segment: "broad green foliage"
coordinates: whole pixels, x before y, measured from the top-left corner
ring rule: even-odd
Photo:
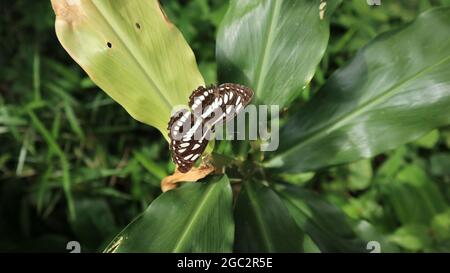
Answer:
[[[422,169],[416,165],[408,165],[401,169],[389,182],[385,181],[386,184],[383,190],[385,195],[385,200],[392,206],[394,211],[397,216],[397,220],[404,224],[421,223],[428,224],[435,215],[444,211],[448,208],[441,193],[434,183]]]
[[[281,146],[276,155],[267,165],[279,168],[287,172],[297,172],[316,169],[331,165],[353,161],[357,159],[370,157],[420,137],[433,129],[450,123],[450,41],[447,34],[450,27],[450,8],[430,10],[422,14],[412,23],[403,28],[380,35],[361,50],[350,63],[332,75],[325,85],[310,102],[293,116],[280,132]]]
[[[403,226],[395,231],[395,233],[390,236],[389,240],[397,244],[407,250],[413,251],[417,251],[421,249],[427,249],[431,244],[431,240],[427,233],[428,233],[427,227],[424,225],[414,224]]]
[[[439,140],[439,132],[438,130],[434,130],[432,131],[415,141],[415,144],[421,147],[429,149],[433,148],[437,143]]]
[[[262,104],[285,106],[298,96],[313,77],[316,67],[325,51],[329,35],[329,25],[328,18],[338,1],[327,1],[333,4],[324,6],[324,13],[322,17],[319,9],[320,1],[298,0],[279,1],[275,0],[233,0],[227,13],[221,24],[218,34],[216,51],[218,64],[219,79],[223,82],[230,81],[245,84],[253,88],[256,94],[254,102]]]
[[[231,252],[234,232],[231,205],[231,190],[227,176],[209,178],[203,183],[198,183],[185,185],[181,188],[163,194],[155,200],[151,204],[142,215],[135,220],[112,241],[105,251],[110,252]]]
[[[450,233],[448,232],[450,229],[450,209],[447,209],[445,212],[435,215],[432,220],[431,224],[431,228],[434,234],[434,239],[438,242],[443,245],[446,244],[450,244]]]
[[[321,251],[326,252],[366,252],[364,241],[360,240],[353,230],[345,215],[337,208],[325,201],[318,195],[314,193],[295,186],[288,186],[277,191],[283,200],[291,215],[296,222],[298,226],[308,234]]]
[[[113,236],[120,231],[115,224],[113,213],[105,200],[101,198],[92,198],[83,197],[79,198],[75,198],[74,202],[77,216],[76,221],[72,221],[72,229],[74,233],[86,249],[95,249],[100,244],[104,243],[101,238],[109,237]]]
[[[282,201],[270,188],[257,181],[248,181],[244,183],[243,188],[239,194],[235,210],[236,233],[235,240],[235,251],[240,252],[301,252],[303,239],[302,232],[296,225]]]
[[[437,153],[431,157],[430,168],[430,170],[432,174],[437,176],[444,175],[450,175],[450,154],[448,153]]]
[[[56,30],[59,40],[71,56],[87,73],[94,82],[127,110],[135,119],[155,127],[165,136],[168,121],[174,106],[187,104],[188,98],[192,91],[200,85],[204,85],[203,79],[198,70],[193,53],[181,34],[173,24],[169,21],[156,0],[119,1],[87,0],[52,0],[52,4],[56,14]]]

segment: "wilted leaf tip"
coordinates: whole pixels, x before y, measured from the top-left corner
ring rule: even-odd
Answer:
[[[81,0],[51,0],[52,7],[58,19],[61,19],[69,23],[72,23],[78,20],[81,16],[80,16],[82,12],[81,9]]]
[[[159,1],[157,1],[157,4],[163,16],[163,18],[168,25],[172,25],[172,24],[165,12],[162,7]]]
[[[327,2],[323,0],[321,0],[321,1],[319,5],[319,16],[321,20],[323,20],[325,15],[326,10]]]
[[[185,173],[181,173],[177,169],[174,174],[171,175],[164,178],[161,182],[161,190],[164,192],[171,190],[176,188],[176,184],[180,182],[195,182],[207,176],[211,173],[215,171],[215,168],[212,166],[208,166],[204,165],[197,168],[196,167],[192,168],[189,172]]]
[[[115,253],[122,242],[124,238],[125,237],[121,236],[119,237],[114,239],[112,245],[107,248],[104,252],[107,253]]]

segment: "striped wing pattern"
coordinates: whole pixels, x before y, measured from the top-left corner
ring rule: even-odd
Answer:
[[[178,170],[184,173],[190,170],[196,161],[206,148],[208,141],[205,137],[200,140],[198,136],[203,134],[202,130],[201,121],[195,119],[193,114],[189,110],[183,109],[174,114],[169,122],[168,130],[171,141],[170,145],[172,153],[172,161],[178,166]]]
[[[212,127],[219,124],[224,123],[232,119],[249,103],[253,96],[253,90],[242,85],[229,83],[225,83],[217,87],[212,86],[208,88],[200,87],[192,93],[189,99],[189,105],[196,116],[201,118],[207,126]],[[220,111],[216,111],[220,107]]]
[[[205,87],[201,86],[194,90],[189,99],[188,104],[191,110],[184,109],[177,112],[171,117],[168,127],[173,162],[178,166],[178,170],[184,173],[189,171],[204,151],[210,138],[210,135],[214,130],[215,125],[221,124],[230,120],[236,116],[251,100],[254,92],[249,88],[238,84],[225,83],[216,87],[215,86]]]

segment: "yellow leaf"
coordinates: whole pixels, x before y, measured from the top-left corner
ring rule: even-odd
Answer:
[[[130,1],[116,0],[52,0],[52,5],[56,15],[55,29],[59,40],[67,52],[86,72],[95,83],[117,102],[122,105],[133,118],[147,124],[155,127],[167,138],[166,130],[172,109],[178,105],[186,105],[191,92],[199,86],[204,85],[204,81],[198,69],[194,54],[178,29],[169,21],[156,0],[134,0]]]

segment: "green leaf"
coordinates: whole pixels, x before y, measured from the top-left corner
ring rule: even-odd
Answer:
[[[80,197],[75,198],[74,202],[77,215],[76,220],[71,221],[71,227],[78,240],[83,243],[83,247],[93,250],[97,250],[97,246],[108,242],[105,240],[110,240],[115,233],[119,231],[116,227],[113,214],[107,202],[103,199],[90,197],[90,198],[80,196]]]
[[[435,145],[439,140],[439,131],[437,130],[432,130],[432,131],[415,141],[415,144],[421,147],[429,149],[433,148]]]
[[[166,192],[152,202],[145,212],[121,232],[104,251],[109,252],[232,252],[234,229],[232,214],[232,194],[227,176],[210,176],[205,183],[189,183],[177,189]]]
[[[369,187],[372,179],[372,168],[370,160],[361,160],[356,162],[355,162],[348,165],[349,174],[347,178],[348,188],[351,190],[361,190],[365,189]]]
[[[442,176],[446,175],[450,175],[450,154],[448,153],[436,153],[431,156],[430,161],[430,170],[431,174],[438,176],[442,175]]]
[[[317,246],[313,241],[310,236],[306,235],[304,237],[304,252],[307,253],[321,253],[320,249]]]
[[[380,253],[395,253],[399,252],[398,246],[392,243],[387,236],[379,232],[372,224],[365,220],[361,220],[355,227],[355,231],[359,237],[368,242],[374,241],[380,243]],[[367,251],[370,252],[370,248],[366,246]]]
[[[243,182],[243,187],[238,197],[235,209],[236,232],[235,235],[235,252],[302,252],[302,241],[303,243],[302,233],[293,220],[283,202],[271,189],[256,181]]]
[[[413,22],[405,27],[381,35],[364,47],[348,65],[334,73],[325,85],[306,106],[295,114],[280,132],[281,143],[276,156],[265,164],[269,167],[277,167],[289,172],[296,172],[312,170],[331,165],[354,161],[360,158],[368,158],[420,137],[437,127],[450,124],[450,47],[448,32],[450,25],[450,7],[432,10],[422,14]]]
[[[409,225],[403,226],[396,230],[389,238],[390,241],[408,250],[412,251],[416,251],[423,250],[431,245],[431,239],[428,233],[428,228],[424,225],[420,225],[414,224],[416,225]]]
[[[304,173],[294,173],[296,174],[284,173],[280,174],[280,178],[285,182],[287,182],[296,185],[303,185],[305,184],[313,178],[315,174],[314,172],[308,172]]]
[[[432,218],[437,214],[445,211],[448,207],[442,194],[434,183],[421,168],[415,165],[407,165],[391,180],[386,182],[380,187],[384,195],[385,207],[392,207],[396,220],[404,224],[424,224],[428,225]]]
[[[365,243],[358,237],[352,229],[345,214],[341,212],[338,208],[325,201],[322,197],[315,193],[295,186],[289,186],[282,188],[277,188],[277,192],[283,201],[297,224],[305,233],[309,235],[322,252],[366,252]]]
[[[391,152],[387,154],[388,156],[387,160],[380,166],[379,167],[376,174],[376,179],[381,180],[391,180],[400,170],[403,167],[407,164],[406,160],[407,150],[405,146],[400,146],[400,147]]]
[[[60,161],[62,172],[62,177],[61,181],[67,202],[69,220],[73,220],[76,219],[76,213],[73,201],[72,192],[72,186],[70,170],[70,165],[66,155],[62,149],[52,135],[47,129],[43,123],[34,112],[31,107],[27,107],[26,111],[30,117],[33,125],[36,129],[43,137],[49,148],[50,152],[58,156]]]
[[[333,10],[339,1],[334,1],[328,6],[324,5],[325,15],[321,20],[319,7],[320,1],[298,0],[235,0],[230,3],[229,9],[219,28],[216,46],[219,78],[221,82],[236,82],[250,86],[255,90],[257,103],[284,106],[293,100],[311,80],[315,72],[316,67],[325,52],[329,36],[329,27],[328,16]]]
[[[442,133],[442,135],[444,139],[444,141],[447,147],[450,148],[450,131],[446,130],[445,129]]]
[[[433,233],[433,235],[436,239],[436,240],[440,242],[445,241],[450,241],[450,209],[448,209],[448,210],[442,213],[436,215],[432,220],[431,225]]]
[[[203,79],[198,70],[193,52],[188,45],[179,31],[167,18],[156,0],[115,1],[111,0],[76,1],[62,0],[52,0],[52,4],[56,14],[56,31],[58,38],[68,53],[86,72],[93,81],[110,96],[125,108],[128,113],[136,119],[157,128],[166,136],[166,129],[170,116],[170,112],[174,106],[187,104],[188,98],[192,91],[200,85],[204,85]]]

